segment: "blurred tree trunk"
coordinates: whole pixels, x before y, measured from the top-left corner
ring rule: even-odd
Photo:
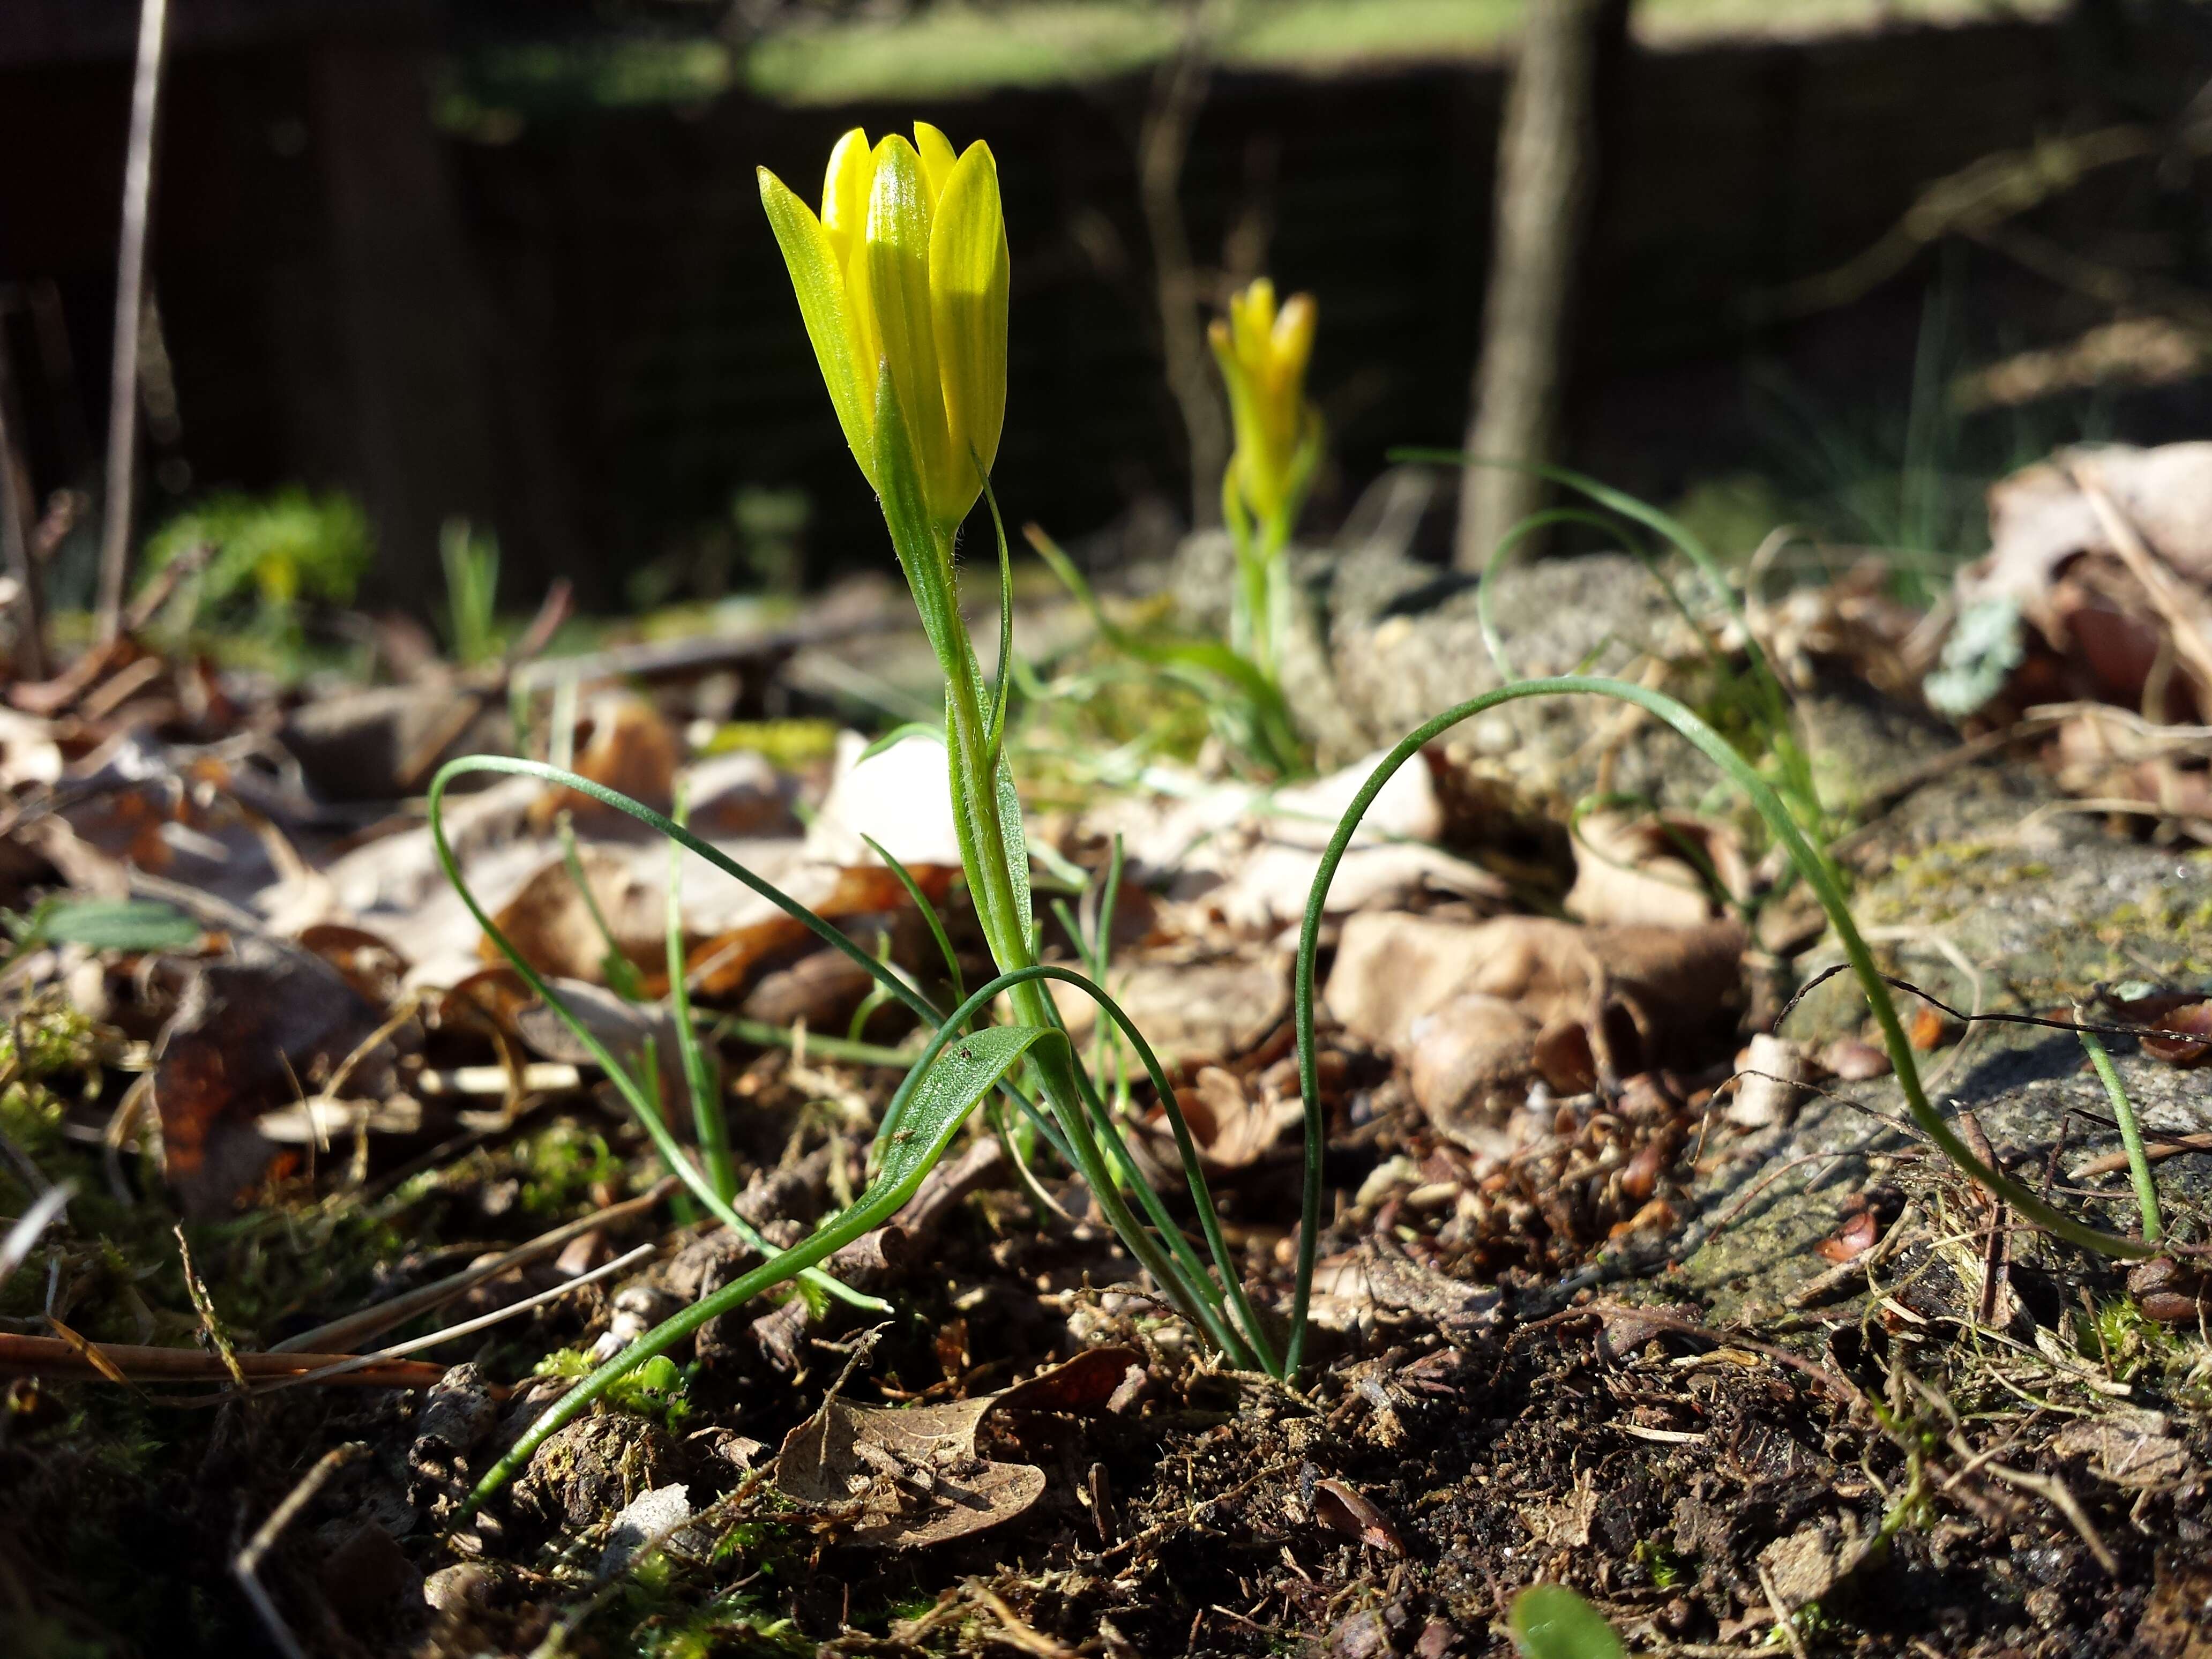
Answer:
[[[1476,368],[1466,447],[1472,455],[1490,459],[1552,463],[1558,456],[1577,269],[1587,228],[1598,161],[1596,106],[1600,64],[1625,34],[1630,0],[1529,0],[1521,51],[1504,114],[1497,170],[1493,237],[1482,348]],[[1455,561],[1462,569],[1480,569],[1502,536],[1545,501],[1547,486],[1534,475],[1507,468],[1476,467],[1463,475]]]
[[[495,460],[484,358],[487,329],[450,177],[428,109],[429,47],[424,38],[336,35],[317,45],[313,60],[315,130],[335,276],[333,309],[349,399],[347,473],[361,491],[374,535],[377,562],[363,583],[364,599],[428,613],[443,594],[439,528],[452,515],[486,526],[495,521]]]
[[[1188,7],[1181,49],[1158,70],[1137,146],[1139,196],[1153,257],[1164,374],[1185,427],[1192,472],[1191,523],[1195,529],[1220,523],[1221,479],[1231,453],[1231,434],[1205,331],[1200,280],[1191,252],[1181,202],[1181,185],[1193,127],[1207,94],[1218,40],[1232,21],[1238,0],[1197,0]]]

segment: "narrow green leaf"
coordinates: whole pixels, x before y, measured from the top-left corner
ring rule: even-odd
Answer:
[[[1979,1158],[1929,1103],[1923,1085],[1915,1054],[1870,950],[1856,926],[1833,864],[1810,841],[1778,793],[1724,738],[1678,701],[1647,686],[1614,679],[1569,676],[1510,684],[1443,712],[1406,735],[1375,769],[1341,817],[1310,890],[1295,966],[1294,1022],[1306,1121],[1304,1208],[1287,1363],[1295,1370],[1303,1344],[1319,1232],[1324,1125],[1318,1088],[1314,1005],[1321,923],[1329,885],[1364,815],[1389,780],[1423,747],[1457,724],[1510,702],[1536,696],[1593,693],[1635,705],[1671,728],[1712,762],[1748,799],[1822,908],[1865,994],[1915,1126],[1960,1170],[2039,1226],[2079,1246],[2118,1258],[2138,1261],[2156,1254],[2154,1246],[2090,1227]]]
[[[63,899],[34,914],[35,936],[47,942],[77,944],[97,949],[138,952],[186,948],[198,942],[204,930],[198,921],[167,904],[149,900]]]
[[[996,760],[998,813],[1010,877],[1012,884],[1018,924],[1025,938],[1034,930],[1030,865],[1021,805],[1009,758],[1002,752]]]
[[[708,1178],[720,1198],[726,1201],[736,1196],[737,1184],[727,1137],[723,1101],[693,1021],[683,940],[681,890],[683,848],[672,840],[665,906],[665,945],[669,984],[669,1007],[693,1109],[695,1128]],[[688,824],[688,793],[680,784],[674,804],[674,818],[678,824]]]
[[[879,1137],[878,1174],[854,1205],[803,1241],[663,1323],[607,1361],[539,1416],[478,1483],[464,1508],[468,1514],[504,1486],[550,1436],[590,1407],[614,1382],[684,1340],[706,1322],[801,1273],[891,1218],[906,1204],[978,1102],[1032,1048],[1046,1040],[1066,1041],[1059,1032],[1042,1027],[995,1027],[963,1036],[949,1024],[940,1028],[924,1059],[902,1084],[885,1115],[886,1134]]]
[[[1625,1659],[1623,1645],[1609,1624],[1577,1593],[1561,1584],[1545,1583],[1530,1586],[1515,1597],[1509,1619],[1513,1640],[1525,1659]]]
[[[927,738],[942,744],[945,742],[945,730],[939,725],[923,721],[908,721],[883,734],[866,746],[855,762],[864,762],[910,738]]]
[[[862,838],[895,874],[927,923],[939,950],[956,1000],[965,1000],[966,993],[957,957],[935,908],[907,867],[871,836],[863,833]]]

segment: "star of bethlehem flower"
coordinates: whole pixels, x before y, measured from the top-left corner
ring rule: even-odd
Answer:
[[[1322,448],[1320,413],[1304,397],[1304,382],[1317,322],[1317,309],[1311,295],[1296,294],[1279,308],[1273,281],[1262,276],[1231,299],[1230,317],[1212,322],[1208,336],[1229,394],[1236,442],[1228,484],[1255,520],[1287,532]]]
[[[829,161],[819,215],[764,167],[759,174],[763,201],[788,268],[807,331],[844,434],[862,471],[879,494],[909,481],[892,470],[910,471],[927,514],[941,526],[956,526],[975,503],[999,446],[1005,415],[1010,262],[994,157],[981,140],[957,155],[940,130],[917,122],[913,143],[892,134],[872,145],[862,129],[845,133]],[[897,420],[884,420],[884,398],[896,398]]]

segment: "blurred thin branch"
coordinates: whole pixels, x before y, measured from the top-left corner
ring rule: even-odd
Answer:
[[[106,503],[100,570],[99,607],[100,638],[111,640],[118,631],[127,579],[134,490],[140,343],[145,317],[143,290],[153,179],[154,146],[160,80],[167,34],[167,0],[141,0],[140,24],[125,179],[113,341]]]

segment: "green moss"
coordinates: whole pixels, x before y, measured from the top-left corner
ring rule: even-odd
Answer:
[[[562,1121],[522,1142],[517,1149],[521,1164],[521,1207],[534,1218],[554,1218],[592,1200],[593,1188],[620,1185],[623,1168],[602,1136]]]
[[[2127,1382],[2146,1370],[2163,1371],[2182,1368],[2187,1356],[2184,1344],[2166,1328],[2146,1316],[2132,1297],[2122,1297],[2100,1304],[2093,1316],[2086,1312],[2075,1316],[2075,1345],[2085,1358],[2102,1365],[2116,1382]]]
[[[676,1364],[665,1355],[658,1355],[615,1381],[601,1397],[614,1407],[660,1422],[675,1431],[690,1412],[686,1378]],[[568,1347],[547,1355],[533,1367],[533,1375],[581,1379],[597,1368],[593,1361],[581,1350]],[[557,1442],[550,1443],[544,1458]]]
[[[1689,1576],[1681,1559],[1666,1540],[1656,1535],[1638,1541],[1632,1549],[1632,1559],[1644,1571],[1654,1588],[1670,1590],[1686,1580]]]
[[[2098,927],[2098,936],[2112,943],[2146,936],[2181,945],[2212,942],[2212,895],[2196,896],[2177,890],[2160,890],[2146,902],[2128,902],[2113,909]]]

